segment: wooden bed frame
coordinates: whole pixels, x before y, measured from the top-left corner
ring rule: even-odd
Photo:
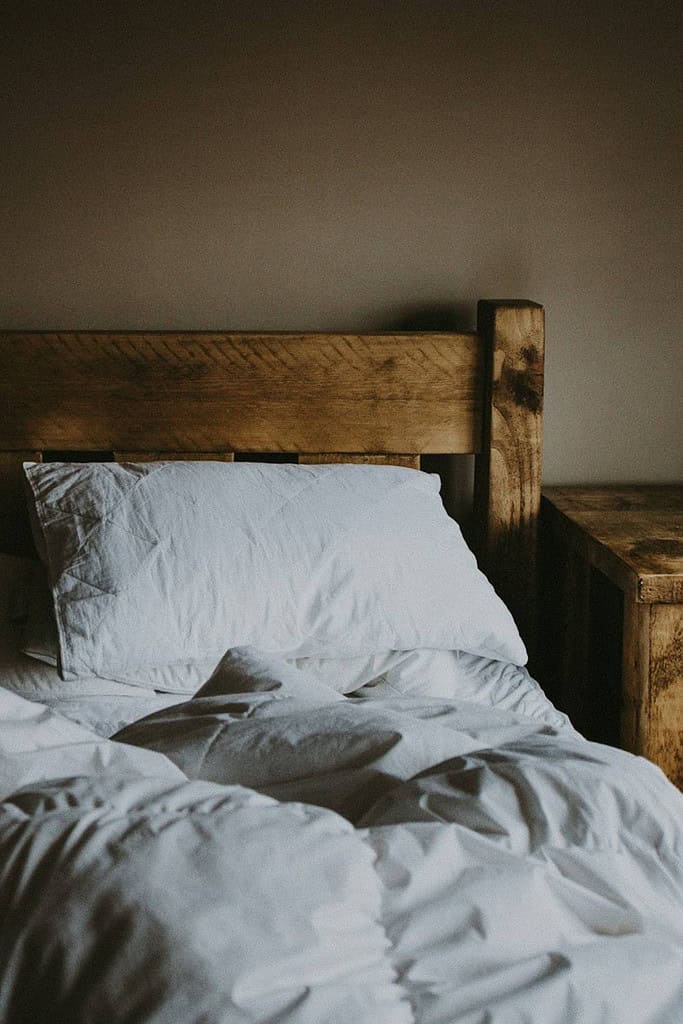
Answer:
[[[540,305],[521,300],[484,300],[478,304],[477,333],[328,334],[200,332],[58,332],[13,331],[0,333],[0,551],[19,554],[32,552],[22,485],[21,462],[70,457],[135,461],[178,458],[231,460],[235,454],[289,453],[301,462],[366,462],[419,466],[422,455],[475,455],[473,546],[482,566],[514,614],[531,652],[534,648],[536,619],[536,535],[541,493],[544,315]]]

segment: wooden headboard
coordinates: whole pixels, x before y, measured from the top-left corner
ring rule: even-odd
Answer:
[[[533,648],[536,611],[536,529],[540,503],[544,329],[543,307],[528,301],[486,300],[479,303],[476,333],[323,334],[204,332],[0,332],[0,552],[28,553],[31,545],[21,479],[21,461],[73,457],[134,461],[176,458],[232,459],[235,454],[292,453],[300,462],[361,461],[419,466],[421,457],[436,454],[474,454],[474,547],[481,565],[513,611],[527,644]]]

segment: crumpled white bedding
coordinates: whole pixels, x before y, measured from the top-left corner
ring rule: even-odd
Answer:
[[[174,681],[184,692],[163,692],[97,677],[68,681],[62,680],[55,665],[57,653],[56,626],[52,620],[53,638],[44,620],[38,630],[35,620],[45,616],[46,584],[34,561],[0,554],[0,685],[30,700],[39,702],[106,737],[140,718],[189,698],[202,684],[201,693],[224,693],[238,684],[253,690],[257,674],[262,673],[267,660],[262,652],[234,649],[217,665],[173,666]],[[414,695],[464,699],[512,710],[557,726],[568,725],[568,719],[553,707],[525,667],[450,650],[420,649],[408,651],[385,651],[363,658],[320,658],[276,659],[278,674],[285,672],[290,689],[300,677],[305,685],[315,685],[318,689],[365,695],[371,687],[374,697]],[[239,682],[246,672],[249,682]]]
[[[571,729],[463,700],[368,695],[350,700],[328,690],[270,664],[250,687],[245,666],[217,693],[157,713],[121,732],[118,741],[102,740],[59,716],[0,692],[0,750],[10,751],[33,713],[43,722],[31,755],[25,739],[12,756],[31,765],[3,778],[0,821],[0,1021],[17,1022],[216,1024],[231,1022],[420,1022],[424,1024],[679,1024],[683,1016],[683,798],[655,767],[639,758],[580,739]]]

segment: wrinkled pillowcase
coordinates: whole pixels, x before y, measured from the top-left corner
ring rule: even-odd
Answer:
[[[20,648],[22,653],[55,669],[59,667],[59,639],[50,590],[48,585],[44,567],[38,565],[34,571],[27,597],[27,607]],[[126,692],[132,687],[163,693],[182,695],[192,695],[210,678],[216,667],[216,659],[202,660],[195,662],[157,666],[141,666],[137,668],[99,676],[101,692],[104,683],[124,684]]]
[[[240,463],[24,464],[46,552],[59,638],[61,672],[65,678],[93,675],[130,680],[142,668],[220,659],[228,647],[250,646],[292,657],[352,658],[385,651],[421,648],[455,649],[522,664],[527,656],[510,613],[480,571],[457,526],[442,507],[437,477],[404,468],[348,465],[307,466]]]
[[[107,695],[119,697],[141,696],[141,689],[99,677],[85,677],[68,681],[61,679],[55,665],[29,657],[21,650],[23,629],[30,597],[32,577],[39,565],[32,559],[0,554],[0,691],[10,691],[30,700],[46,701],[58,701],[64,698]]]

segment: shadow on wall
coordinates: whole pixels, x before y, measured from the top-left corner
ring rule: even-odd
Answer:
[[[470,310],[463,304],[440,303],[408,305],[395,317],[385,322],[380,329],[391,331],[452,331],[457,332],[472,330]]]

